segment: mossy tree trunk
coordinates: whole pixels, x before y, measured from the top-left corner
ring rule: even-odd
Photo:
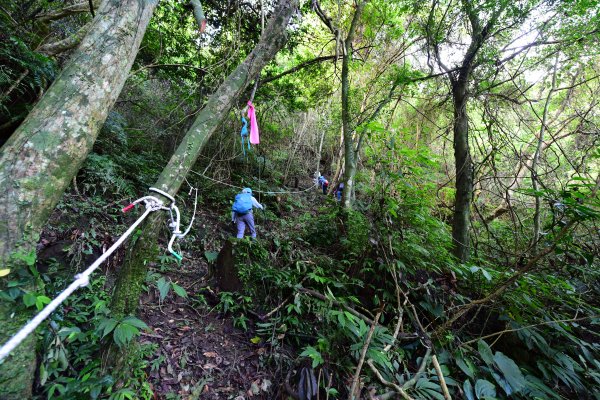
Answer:
[[[456,178],[455,184],[456,192],[452,225],[453,253],[460,262],[465,262],[469,260],[470,235],[470,210],[473,194],[473,163],[470,152],[467,105],[469,97],[468,89],[473,70],[477,66],[476,58],[485,42],[490,38],[500,15],[506,7],[507,3],[501,3],[492,10],[486,24],[482,25],[480,13],[484,13],[468,0],[461,0],[461,7],[469,21],[471,29],[471,42],[458,67],[453,69],[448,68],[440,57],[437,38],[429,37],[428,41],[433,45],[434,55],[439,65],[447,74],[452,90],[454,120],[453,125],[453,138]]]
[[[44,224],[92,147],[99,131],[124,85],[157,0],[105,0],[100,7],[87,35],[50,88],[19,127],[0,150],[0,265],[11,269],[9,276],[0,281],[0,288],[31,265],[35,259],[35,247]],[[31,397],[31,387],[35,366],[35,335],[31,335],[0,367],[0,399],[23,399]],[[2,301],[0,305],[0,342],[5,342],[31,315],[13,303]],[[32,283],[24,284],[31,289]]]
[[[209,99],[206,105],[197,117],[161,174],[154,186],[174,196],[178,191],[205,145],[226,117],[237,99],[241,96],[252,80],[256,79],[265,65],[270,62],[287,41],[286,28],[291,17],[298,7],[298,0],[280,0],[257,45],[241,64],[229,75]],[[133,247],[119,272],[111,306],[113,313],[118,316],[135,313],[139,300],[142,284],[146,274],[146,263],[155,257],[161,222],[166,216],[157,211],[142,226],[142,234]]]

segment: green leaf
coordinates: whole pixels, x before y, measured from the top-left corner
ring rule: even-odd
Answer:
[[[506,393],[509,397],[513,392],[512,388],[510,385],[504,378],[497,373],[492,371],[492,375],[498,384]]]
[[[185,298],[187,298],[187,293],[185,289],[173,282],[171,283],[174,291],[178,296]]]
[[[488,381],[483,379],[477,379],[475,386],[475,393],[478,399],[482,399],[486,397],[490,397],[492,398],[496,397],[496,392],[495,385]]]
[[[102,339],[103,338],[111,332],[112,332],[116,325],[117,325],[117,321],[113,318],[103,318],[100,322],[98,326],[98,330],[103,331],[102,335]]]
[[[496,366],[502,373],[504,377],[508,383],[515,392],[519,392],[526,386],[526,382],[524,377],[519,368],[514,361],[500,352],[496,352],[494,356],[494,362]]]
[[[31,267],[35,264],[36,258],[36,252],[37,251],[33,250],[28,253],[17,252],[12,255],[13,259],[18,260],[25,262],[26,265]]]
[[[481,267],[481,271],[486,279],[488,280],[486,281],[491,281],[492,279],[492,277],[490,273],[486,270],[482,268]]]
[[[113,335],[114,340],[116,344],[120,347],[129,343],[133,338],[133,337],[139,333],[139,331],[136,327],[126,323],[120,323],[115,329]]]
[[[36,304],[36,300],[37,296],[33,293],[31,292],[27,292],[23,297],[23,301],[26,307],[30,307]]]
[[[468,360],[465,361],[463,358],[457,357],[456,360],[457,366],[469,377],[473,379],[475,378],[474,372],[475,372],[473,367],[471,365],[470,361]]]
[[[463,384],[463,389],[465,396],[467,400],[475,400],[475,397],[472,384],[471,383],[469,380],[465,380],[465,381]]]
[[[40,295],[42,296],[37,296],[35,301],[36,307],[38,310],[38,311],[43,309],[44,305],[50,303],[51,301],[51,299],[46,296]]]
[[[313,347],[309,346],[299,355],[302,356],[308,357],[312,359],[312,367],[313,369],[324,362],[324,361],[320,352]]]
[[[10,273],[10,269],[0,269],[0,277],[2,277],[6,276]]]
[[[128,316],[122,320],[122,323],[134,326],[141,329],[148,330],[149,328],[146,323],[139,319],[133,316]]]
[[[159,291],[161,301],[165,299],[168,294],[169,291],[171,286],[171,282],[166,280],[163,276],[157,282],[157,287]]]
[[[493,356],[492,351],[488,344],[484,341],[479,339],[478,343],[478,347],[479,353],[481,356],[484,362],[488,365],[492,365],[493,361]]]
[[[43,386],[46,382],[49,376],[48,372],[45,367],[45,363],[41,362],[43,363],[40,363],[39,371],[39,375],[40,385]]]
[[[217,258],[219,253],[217,252],[205,251],[204,255],[208,262],[211,263],[215,262]]]

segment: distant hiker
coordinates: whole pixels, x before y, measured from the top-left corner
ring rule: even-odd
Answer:
[[[252,238],[256,238],[256,234],[252,209],[253,207],[265,210],[264,209],[265,207],[259,203],[252,195],[252,190],[249,188],[244,188],[241,193],[236,195],[232,209],[232,222],[235,222],[237,227],[237,238],[243,238],[246,226],[249,228]]]
[[[344,183],[342,182],[340,182],[335,193],[337,201],[341,201],[342,196],[344,187]]]
[[[321,188],[323,192],[324,195],[326,195],[329,184],[328,180],[323,176],[321,174],[318,179],[319,188]]]

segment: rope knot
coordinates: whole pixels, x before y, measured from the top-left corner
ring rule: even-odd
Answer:
[[[162,202],[152,199],[147,199],[145,202],[145,207],[151,211],[157,211],[161,209],[162,209],[163,205]]]
[[[80,274],[76,274],[75,277],[78,282],[79,280],[79,287],[85,287],[89,285],[89,279],[88,275]]]

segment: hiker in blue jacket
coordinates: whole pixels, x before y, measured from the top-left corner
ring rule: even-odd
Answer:
[[[344,182],[340,182],[337,189],[334,193],[335,193],[336,199],[338,202],[341,201],[342,196],[344,188]]]
[[[326,176],[320,175],[318,179],[318,184],[320,189],[321,188],[322,190],[324,195],[326,195],[329,184],[329,183],[325,177]]]
[[[254,220],[252,210],[253,207],[265,210],[265,207],[259,203],[252,195],[252,190],[249,188],[244,188],[241,193],[237,194],[232,208],[232,222],[235,222],[237,227],[237,238],[243,238],[246,226],[249,228],[252,238],[256,238],[256,234]]]

